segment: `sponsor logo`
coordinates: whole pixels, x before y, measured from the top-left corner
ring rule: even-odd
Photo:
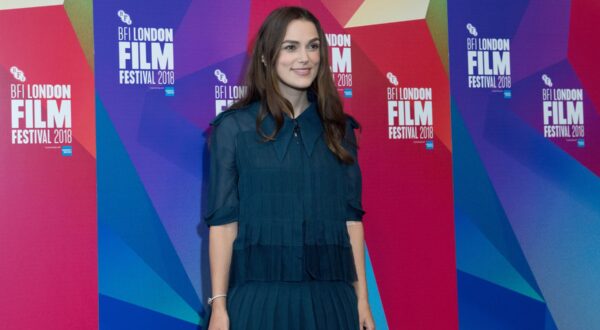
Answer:
[[[69,157],[73,156],[72,155],[72,146],[62,146],[61,151],[62,156]]]
[[[389,72],[388,72],[386,76],[388,79],[389,83],[395,86],[398,86],[398,82],[397,78],[393,73]]]
[[[541,77],[544,83],[547,87],[553,87],[553,84],[551,79],[548,75],[544,74],[543,73],[542,77]]]
[[[434,148],[434,141],[432,140],[427,140],[425,143],[426,150],[433,150]]]
[[[15,66],[12,66],[10,69],[11,74],[12,74],[15,79],[21,82],[25,82],[26,80],[26,78],[23,72]]]
[[[466,26],[466,27],[468,31],[472,36],[477,37],[478,35],[477,29],[470,23],[469,22]]]
[[[132,21],[129,15],[123,10],[119,10],[117,13],[118,17],[120,18],[122,22],[128,25],[131,25],[132,23]]]
[[[220,70],[218,69],[217,68],[214,72],[215,77],[217,77],[218,81],[222,83],[223,84],[227,84],[228,82],[227,76]]]

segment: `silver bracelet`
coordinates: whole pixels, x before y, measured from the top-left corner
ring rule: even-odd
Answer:
[[[220,297],[225,297],[228,295],[224,294],[218,294],[220,295],[216,295],[212,297],[209,297],[208,300],[208,305],[212,305],[212,302],[216,299]]]

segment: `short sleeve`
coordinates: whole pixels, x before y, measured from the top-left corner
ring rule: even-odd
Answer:
[[[204,217],[204,220],[207,226],[221,225],[233,222],[238,220],[239,212],[238,179],[238,172],[236,164],[236,136],[239,129],[235,120],[231,114],[230,109],[218,115],[210,124],[212,127],[212,132],[209,139],[210,160],[208,192],[208,211]]]
[[[348,115],[347,116],[347,120],[345,141],[345,145],[354,158],[354,164],[347,164],[345,169],[346,179],[346,189],[345,193],[346,201],[346,210],[345,221],[362,221],[365,212],[362,206],[362,177],[360,167],[358,161],[358,150],[356,136],[354,130],[355,129],[360,127],[354,118]]]

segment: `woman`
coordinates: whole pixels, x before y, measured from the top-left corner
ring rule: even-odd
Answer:
[[[209,251],[212,282],[211,313],[208,330],[229,329],[375,329],[369,305],[365,279],[361,195],[361,180],[354,129],[360,127],[353,118],[344,114],[329,68],[326,40],[319,22],[309,11],[296,7],[284,7],[271,12],[259,30],[247,76],[248,93],[245,98],[216,117],[211,123],[213,127],[210,143],[209,211],[204,218],[210,228]]]

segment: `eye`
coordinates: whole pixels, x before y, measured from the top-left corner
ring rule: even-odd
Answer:
[[[292,51],[296,49],[296,45],[292,44],[286,44],[288,45],[284,45],[283,49],[287,51]]]
[[[313,43],[309,45],[309,48],[313,50],[318,50],[320,48],[320,44],[318,43]]]

